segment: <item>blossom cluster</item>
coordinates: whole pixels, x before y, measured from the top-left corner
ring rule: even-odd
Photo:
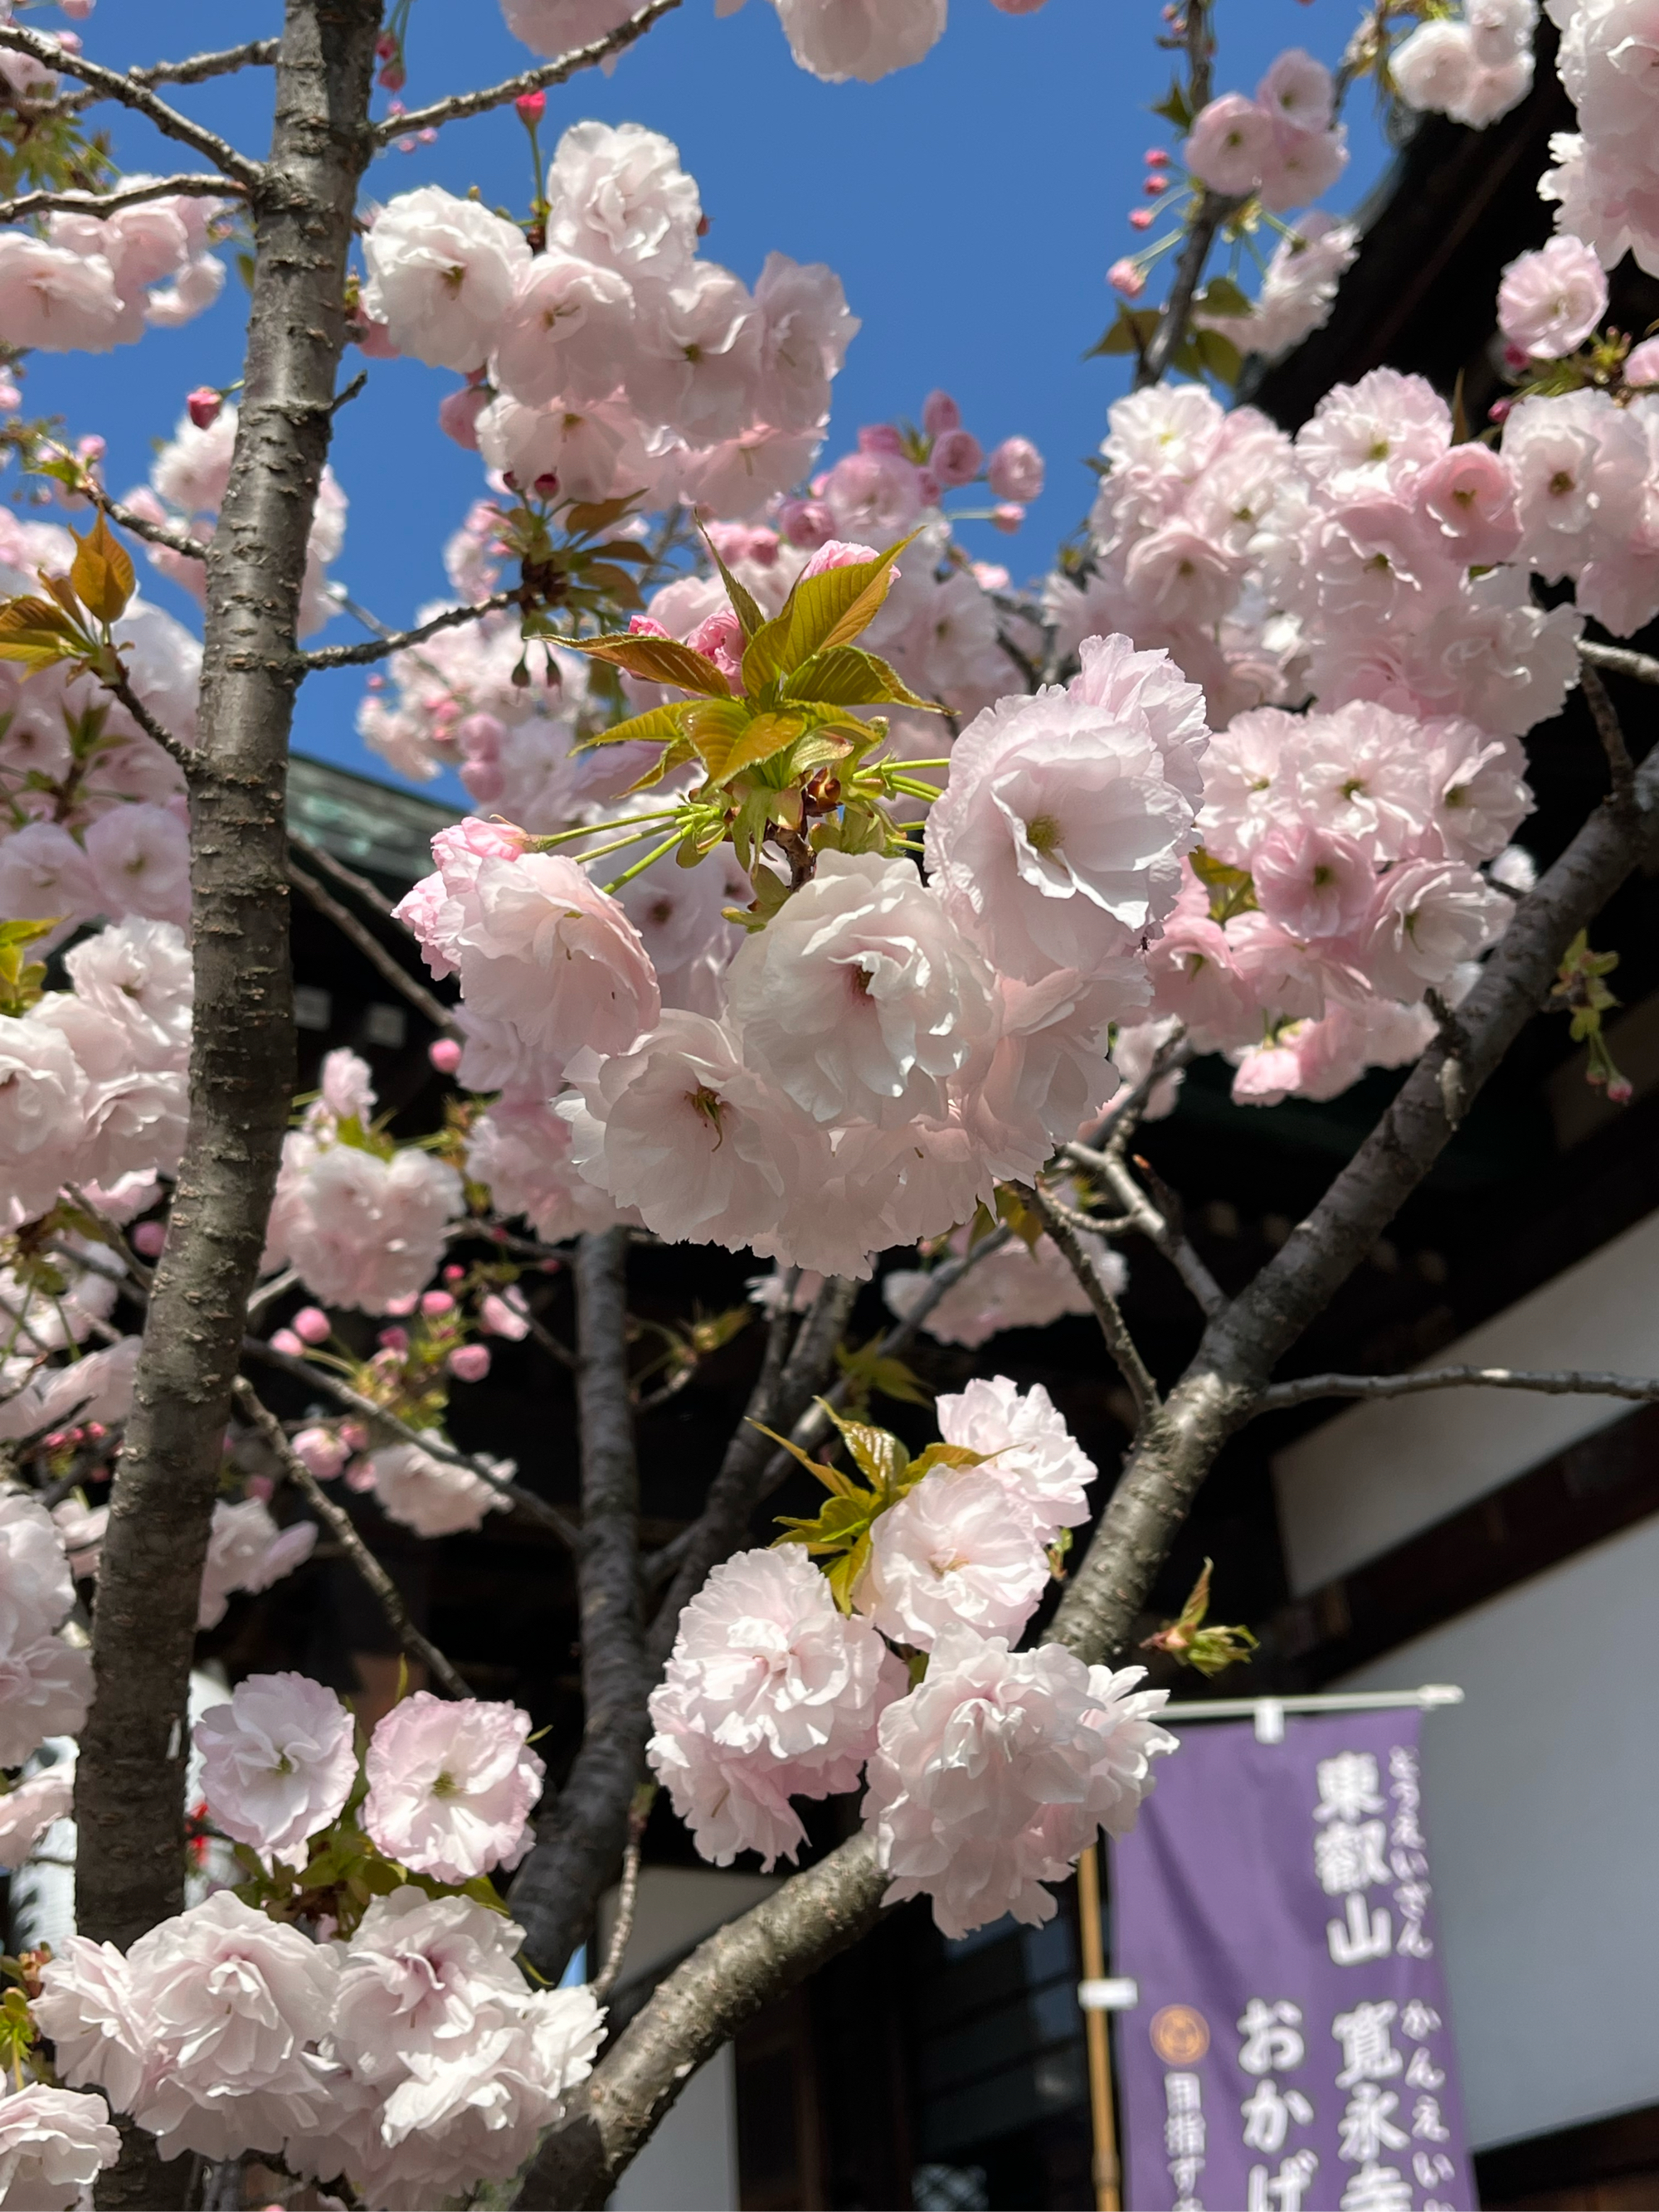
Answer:
[[[1486,128],[1518,105],[1530,91],[1534,75],[1533,39],[1539,16],[1538,0],[1465,0],[1461,16],[1437,15],[1418,25],[1394,51],[1389,62],[1390,81],[1400,97],[1413,109],[1442,113],[1469,127]]]
[[[1338,179],[1348,161],[1345,127],[1335,120],[1334,81],[1324,65],[1299,48],[1280,53],[1262,79],[1254,97],[1227,92],[1211,100],[1195,118],[1183,149],[1186,167],[1202,185],[1227,198],[1256,198],[1267,210],[1281,213],[1312,204]]]
[[[52,920],[57,942],[88,920],[134,916],[183,925],[189,916],[188,844],[183,777],[178,767],[110,694],[69,661],[29,672],[0,665],[0,920]],[[185,629],[161,610],[135,598],[113,629],[135,696],[183,744],[194,744],[201,647]],[[25,521],[0,507],[0,595],[36,593],[38,573],[64,574],[70,567],[75,544],[68,532],[51,524]]]
[[[1561,82],[1577,112],[1577,131],[1556,134],[1550,143],[1554,167],[1546,173],[1538,187],[1542,197],[1557,204],[1557,228],[1589,243],[1609,270],[1629,252],[1649,274],[1659,271],[1659,154],[1654,147],[1650,82],[1654,33],[1641,0],[1547,0],[1547,11],[1562,34],[1556,63]]]
[[[107,216],[59,210],[48,216],[44,237],[11,228],[0,232],[0,320],[9,346],[54,352],[72,350],[98,353],[142,339],[148,329],[181,327],[212,305],[224,284],[225,264],[208,250],[218,216],[228,204],[213,198],[165,194],[119,209]],[[155,180],[131,173],[122,181],[135,188]]]
[[[84,1722],[92,1692],[91,1657],[83,1636],[74,1641],[64,1630],[74,1605],[75,1591],[59,1534],[45,1507],[20,1491],[0,1492],[0,1766],[16,1768],[51,1735],[74,1735]]]
[[[898,1897],[929,1893],[939,1927],[954,1936],[1006,1912],[1038,1923],[1054,1911],[1043,1882],[1061,1879],[1101,1826],[1119,1834],[1130,1824],[1149,1781],[1148,1759],[1172,1741],[1148,1720],[1165,1694],[1133,1691],[1145,1670],[1089,1669],[1058,1646],[1025,1656],[1010,1651],[1051,1580],[1051,1546],[1088,1515],[1087,1488],[1096,1472],[1040,1385],[1024,1394],[1000,1376],[938,1400],[942,1462],[875,1505],[840,1610],[828,1577],[793,1546],[740,1553],[717,1569],[685,1610],[664,1680],[653,1695],[650,1760],[704,1856],[723,1865],[742,1849],[793,1859],[805,1834],[791,1800],[844,1793],[868,1767],[865,1820]],[[816,1528],[801,1523],[798,1537],[816,1550],[832,1548]]]

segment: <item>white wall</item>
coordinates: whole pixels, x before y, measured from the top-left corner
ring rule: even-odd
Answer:
[[[626,2172],[609,2202],[614,2212],[727,2212],[738,2203],[734,2058],[728,2043],[695,2075],[656,2133]],[[777,1878],[708,1869],[647,1868],[642,1872],[635,1922],[621,1972],[623,1984],[672,1958],[777,1888]],[[614,1918],[615,1892],[600,1904],[599,1948],[602,1957]]]
[[[1436,1680],[1462,1685],[1467,1702],[1424,1717],[1425,1807],[1471,2140],[1482,2148],[1659,2100],[1659,2040],[1653,1999],[1659,1976],[1659,1709],[1653,1690],[1653,1635],[1659,1579],[1659,1521],[1647,1522],[1372,1662],[1344,1686],[1393,1689]]]
[[[1353,1407],[1278,1455],[1273,1467],[1291,1587],[1302,1595],[1392,1547],[1631,1409],[1629,1401],[1468,1389]],[[1659,1374],[1659,1213],[1656,1213],[1488,1323],[1437,1354],[1430,1366],[1468,1364],[1536,1368],[1584,1368],[1649,1376]]]

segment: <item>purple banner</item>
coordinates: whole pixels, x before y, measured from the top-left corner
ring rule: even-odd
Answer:
[[[1116,2043],[1130,2205],[1135,2212],[1470,2212],[1476,2203],[1465,2143],[1422,1818],[1418,1711],[1289,1717],[1282,1743],[1260,1744],[1249,1723],[1180,1725],[1181,1749],[1163,1763],[1135,1832],[1112,1851],[1113,1971],[1139,1982],[1139,2007],[1117,2015]]]

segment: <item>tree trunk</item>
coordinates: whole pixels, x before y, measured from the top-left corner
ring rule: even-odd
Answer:
[[[276,71],[275,124],[269,165],[252,196],[257,248],[245,386],[229,484],[210,555],[198,765],[191,790],[195,989],[189,1134],[149,1311],[103,1555],[94,1640],[97,1687],[76,1771],[77,1916],[85,1933],[125,1945],[182,1905],[186,1698],[199,1587],[249,1292],[257,1270],[294,1080],[284,821],[286,751],[297,680],[295,629],[310,523],[331,434],[335,380],[344,338],[343,287],[357,185],[371,150],[367,121],[380,0],[289,0]],[[173,2198],[126,2191],[125,2168],[106,2180],[100,2203],[166,2203]]]

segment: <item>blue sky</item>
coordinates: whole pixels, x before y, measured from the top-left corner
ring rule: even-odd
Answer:
[[[953,0],[948,33],[925,63],[873,85],[824,86],[796,68],[766,0],[718,22],[710,0],[685,0],[605,77],[592,71],[550,94],[543,148],[581,118],[638,121],[675,139],[712,224],[703,250],[753,283],[769,249],[836,267],[863,326],[836,386],[829,456],[846,448],[860,422],[915,415],[930,387],[951,390],[986,447],[1016,432],[1033,438],[1048,459],[1048,488],[1017,538],[968,525],[963,535],[975,553],[1035,575],[1087,509],[1091,483],[1082,464],[1103,435],[1105,409],[1127,380],[1121,362],[1081,358],[1114,313],[1103,271],[1136,240],[1124,217],[1139,200],[1144,149],[1174,139],[1147,107],[1168,88],[1173,58],[1158,48],[1160,0],[1052,0],[1036,15],[1008,17],[983,0]],[[333,464],[351,502],[346,550],[332,572],[386,621],[402,623],[444,589],[441,545],[483,485],[478,463],[436,432],[435,405],[457,380],[412,362],[373,363],[367,393],[341,415]],[[157,332],[112,355],[36,357],[26,404],[108,439],[107,480],[118,493],[140,480],[193,385],[229,383],[238,374],[246,295],[234,275],[217,308],[183,331]],[[82,29],[89,55],[118,66],[270,34],[281,28],[276,0],[105,0]],[[528,143],[512,111],[450,126],[434,145],[377,161],[367,189],[380,198],[428,181],[520,207],[530,193]],[[506,31],[492,0],[415,0],[407,104],[514,73],[533,59]],[[1217,88],[1249,89],[1282,47],[1301,44],[1334,64],[1356,17],[1347,0],[1223,0]],[[361,674],[313,678],[300,697],[295,746],[368,773],[384,772],[354,733]],[[258,71],[178,94],[179,104],[257,155],[269,135],[270,74]],[[1387,160],[1364,88],[1351,105],[1351,167],[1328,202],[1340,210],[1358,202]],[[143,122],[122,115],[113,126],[117,157],[125,167],[173,170],[184,163]],[[143,588],[194,623],[194,606],[151,572]],[[330,641],[357,634],[343,617],[325,634]]]

